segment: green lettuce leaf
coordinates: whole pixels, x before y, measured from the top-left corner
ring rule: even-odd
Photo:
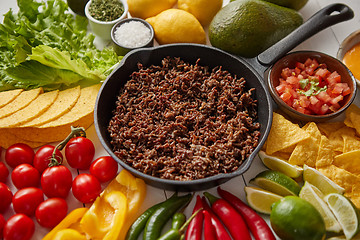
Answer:
[[[43,87],[48,90],[70,87],[75,84],[88,85],[94,84],[103,81],[110,72],[109,70],[119,63],[122,57],[117,56],[115,52],[112,48],[97,49],[94,44],[95,35],[87,32],[88,22],[86,18],[78,15],[75,16],[68,11],[68,6],[64,0],[51,0],[39,2],[35,0],[17,0],[19,10],[16,14],[10,9],[4,16],[4,20],[0,27],[0,91],[16,88],[20,88],[29,89],[39,87]]]

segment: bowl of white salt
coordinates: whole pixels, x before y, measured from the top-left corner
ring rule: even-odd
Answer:
[[[130,51],[136,49],[146,47],[152,47],[154,44],[154,31],[152,27],[149,23],[142,19],[138,18],[130,18],[121,20],[114,25],[111,32],[111,37],[115,47],[115,52],[119,55],[124,55]]]

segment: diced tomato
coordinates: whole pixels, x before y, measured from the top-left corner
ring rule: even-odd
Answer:
[[[328,83],[330,86],[336,83],[340,83],[341,81],[341,76],[335,71],[331,73],[326,79]]]
[[[292,76],[292,71],[288,68],[284,68],[282,71],[281,75],[283,79],[285,79],[290,76]]]
[[[284,93],[280,95],[280,97],[284,102],[288,102],[291,98],[291,94],[288,92],[284,92]]]
[[[296,69],[297,68],[300,70],[304,70],[305,68],[305,64],[304,63],[296,62],[295,67],[296,65]]]
[[[317,99],[321,100],[322,101],[325,103],[329,102],[331,99],[331,98],[327,92],[325,91],[321,91],[317,96],[316,94]]]
[[[336,103],[336,104],[330,106],[329,109],[330,110],[333,112],[335,112],[339,109],[341,108],[340,104]]]
[[[293,76],[289,76],[288,78],[287,76],[286,82],[290,84],[295,85],[299,83],[299,79],[297,77]]]
[[[316,105],[320,100],[314,96],[310,96],[309,101],[310,99],[310,104],[312,105]]]
[[[319,114],[321,114],[322,115],[327,113],[329,109],[329,106],[327,104],[323,104],[320,108],[319,110]]]
[[[331,73],[328,69],[322,68],[320,68],[316,70],[315,74],[316,76],[320,76],[322,79],[326,79]]]
[[[342,100],[343,100],[343,96],[342,95],[338,95],[338,96],[330,100],[330,102],[332,105],[336,104]]]

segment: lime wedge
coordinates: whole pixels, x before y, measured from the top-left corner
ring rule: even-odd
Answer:
[[[288,176],[278,171],[271,170],[267,170],[260,173],[254,178],[250,180],[250,183],[258,186],[264,189],[274,193],[282,196],[293,195],[297,196],[299,193],[301,188],[296,181],[291,178]]]
[[[270,169],[281,172],[288,176],[292,178],[298,178],[303,172],[303,168],[299,167],[300,166],[293,165],[284,160],[274,156],[267,155],[264,151],[259,151],[259,156],[262,161],[264,165]]]
[[[326,229],[327,231],[332,232],[340,232],[342,229],[340,225],[332,212],[327,204],[323,199],[324,198],[324,194],[317,188],[313,185],[308,182],[305,182],[299,194],[299,197],[311,203],[319,212],[323,218],[325,223]]]
[[[246,195],[247,201],[250,207],[254,209],[256,211],[265,214],[270,214],[271,212],[271,208],[272,204],[282,199],[282,196],[273,193],[256,187],[248,187],[248,186],[244,188]]]
[[[334,214],[341,226],[346,239],[351,239],[358,233],[360,229],[359,210],[354,206],[350,200],[341,194],[335,193],[331,193],[326,195],[324,199]]]
[[[319,189],[322,193],[326,195],[330,193],[338,193],[342,194],[346,190],[340,186],[314,168],[304,165],[303,170],[304,168],[303,177],[304,181],[306,181],[310,183]]]

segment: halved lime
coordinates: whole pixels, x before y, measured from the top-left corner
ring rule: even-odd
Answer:
[[[360,228],[360,220],[359,211],[348,198],[341,194],[335,193],[331,193],[326,195],[324,199],[336,217],[342,228],[346,239],[351,239],[359,232]]]
[[[264,165],[270,169],[278,171],[283,173],[292,178],[298,178],[303,172],[303,168],[299,167],[300,166],[293,165],[284,160],[274,156],[268,155],[263,151],[259,151],[259,156],[262,161]]]
[[[304,165],[303,170],[304,168],[303,177],[304,181],[306,181],[310,183],[319,189],[322,193],[326,195],[330,193],[338,193],[342,194],[346,190],[340,186],[314,168]]]
[[[265,214],[270,214],[271,212],[271,208],[272,204],[278,201],[283,197],[281,196],[273,193],[256,187],[250,187],[248,186],[244,188],[246,195],[247,201],[250,207],[254,209],[256,211]]]
[[[305,240],[321,240],[325,239],[326,230],[324,221],[322,217],[315,207],[307,201],[296,196],[287,196],[273,204],[271,213],[270,217],[270,221],[273,231],[278,235],[280,239]]]
[[[286,175],[278,171],[270,170],[265,170],[257,175],[256,177],[250,180],[250,183],[258,186],[264,189],[274,193],[282,196],[293,195],[297,196],[299,193],[301,188],[297,182],[293,179]]]
[[[319,212],[322,216],[325,222],[326,230],[330,232],[340,232],[342,229],[339,223],[332,212],[327,204],[323,199],[324,198],[324,194],[317,188],[313,185],[308,182],[305,182],[299,194],[299,197],[306,200],[312,204]]]

